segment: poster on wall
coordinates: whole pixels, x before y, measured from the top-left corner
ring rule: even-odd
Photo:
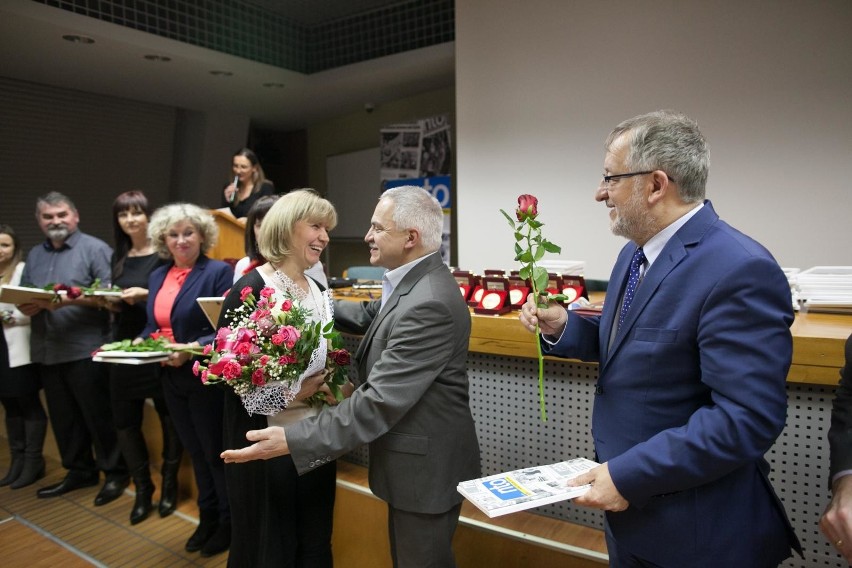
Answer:
[[[443,208],[444,214],[444,226],[442,238],[441,254],[445,264],[450,265],[451,199],[452,140],[448,113],[422,119],[412,123],[391,125],[381,129],[380,161],[382,187],[386,189],[402,185],[415,185],[423,187],[434,195]]]
[[[384,190],[405,185],[412,185],[422,187],[434,196],[441,206],[444,214],[443,223],[442,240],[440,249],[440,253],[444,263],[450,266],[451,223],[452,207],[451,194],[450,190],[451,186],[451,180],[450,176],[434,176],[436,177],[405,179],[399,180],[389,180],[384,183]]]

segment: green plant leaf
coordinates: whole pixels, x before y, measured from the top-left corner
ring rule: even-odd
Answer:
[[[548,274],[546,269],[537,265],[533,270],[533,274],[532,278],[535,284],[536,291],[543,291],[547,288],[548,280]]]
[[[500,209],[500,211],[507,220],[512,228],[515,229],[515,222],[513,218],[507,214],[504,210]]]
[[[544,249],[548,252],[557,254],[561,252],[561,247],[550,242],[546,240],[542,240],[541,244]]]

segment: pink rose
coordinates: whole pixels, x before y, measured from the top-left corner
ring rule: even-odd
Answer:
[[[245,328],[239,328],[236,334],[235,341],[238,343],[254,342],[257,337],[257,333],[253,330]]]
[[[259,360],[260,365],[265,367],[268,363],[270,359],[271,358],[267,355],[262,355]]]
[[[291,310],[293,302],[289,299],[284,299],[281,305],[281,310],[285,312],[289,312]]]
[[[193,364],[192,369],[192,371],[195,376],[199,376],[200,369],[201,363],[200,365],[200,361],[196,360]]]
[[[241,302],[245,302],[247,297],[252,294],[252,290],[250,286],[246,286],[241,290],[240,294],[240,298]]]
[[[266,384],[263,369],[256,369],[252,374],[252,383],[257,386],[262,386]]]
[[[283,337],[283,341],[288,349],[292,349],[295,345],[301,335],[299,330],[292,326],[282,326],[279,330],[277,334]]]
[[[216,348],[219,352],[229,348],[232,342],[229,340],[229,336],[233,333],[232,329],[228,327],[222,327],[217,331],[216,340]]]
[[[528,194],[523,194],[518,197],[518,207],[516,211],[516,214],[518,221],[523,221],[528,218],[531,219],[535,219],[538,214],[537,208],[538,202],[537,198],[535,196]]]

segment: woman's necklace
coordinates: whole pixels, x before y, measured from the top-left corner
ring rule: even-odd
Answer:
[[[288,293],[299,302],[304,302],[307,298],[308,292],[301,287],[294,281],[278,269],[273,266],[275,270],[274,275],[277,280],[281,283],[284,291]]]

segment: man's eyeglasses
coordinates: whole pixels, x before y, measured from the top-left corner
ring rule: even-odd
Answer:
[[[631,177],[653,173],[655,170],[649,171],[644,171],[610,175],[604,175],[603,177],[602,186],[609,190],[614,182],[616,182],[621,179]],[[671,182],[675,182],[674,178],[666,174]]]

